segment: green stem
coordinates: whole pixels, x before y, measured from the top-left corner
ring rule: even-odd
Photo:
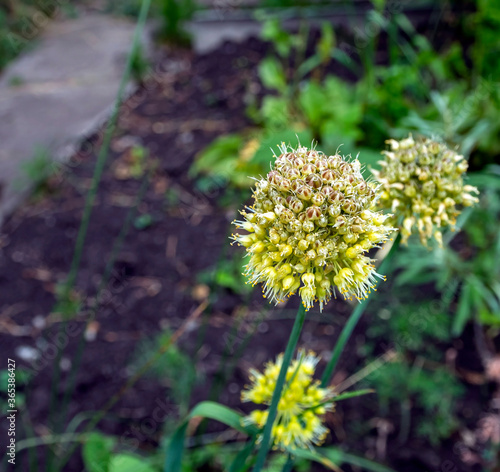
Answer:
[[[282,469],[282,472],[291,472],[294,465],[295,461],[292,455],[290,454],[288,454],[287,460]]]
[[[27,406],[21,410],[21,416],[23,423],[26,437],[34,437],[35,435],[28,409]],[[36,453],[32,448],[28,452],[28,458],[27,458],[29,465],[29,472],[37,472],[37,462]],[[29,398],[26,390],[25,392],[25,398]]]
[[[370,297],[357,305],[344,327],[337,341],[333,350],[332,355],[322,376],[321,385],[323,388],[329,385],[332,376],[341,355],[355,327],[369,304]],[[385,257],[378,270],[382,273],[388,269],[389,263],[397,250],[400,244],[401,237],[399,232],[393,245],[390,250],[389,254]]]
[[[54,364],[54,374],[52,378],[50,394],[49,413],[49,419],[50,425],[54,430],[57,429],[55,415],[58,395],[58,391],[60,384],[61,370],[60,366],[63,352],[63,348],[58,348]],[[52,470],[53,461],[55,460],[55,453],[50,447],[47,451],[46,471],[49,472]],[[67,323],[67,319],[65,319],[59,326],[58,331],[59,335],[63,334]]]
[[[286,374],[299,339],[303,324],[304,324],[306,311],[302,304],[298,310],[283,358],[282,363],[269,409],[267,421],[263,431],[262,441],[259,450],[253,472],[260,472],[265,462],[267,454],[270,448],[271,436],[273,425],[276,418],[278,405],[286,378]]]

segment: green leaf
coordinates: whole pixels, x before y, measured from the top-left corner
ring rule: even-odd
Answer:
[[[201,417],[216,420],[234,429],[250,436],[254,436],[259,430],[253,425],[244,426],[241,414],[227,407],[214,402],[206,401],[195,406],[187,417],[174,433],[167,447],[167,452],[164,469],[164,472],[180,472],[182,464],[182,458],[184,447],[184,442],[188,425],[190,420],[196,417]]]
[[[392,469],[387,467],[370,460],[360,457],[356,455],[347,453],[337,448],[321,448],[320,451],[328,458],[332,461],[339,464],[343,463],[347,463],[354,466],[359,467],[368,471],[377,472],[396,472]]]
[[[108,437],[96,432],[89,434],[84,444],[83,443],[82,456],[87,472],[101,472],[108,471],[111,458],[111,452],[115,442],[114,438]]]
[[[435,279],[436,275],[432,269],[436,266],[436,258],[434,254],[420,247],[415,247],[416,250],[413,259],[410,264],[406,264],[401,268],[403,269],[396,279],[396,286],[400,287],[408,284],[413,285],[417,285],[423,283],[423,281],[431,280]]]
[[[485,303],[489,309],[493,312],[500,313],[500,308],[499,301],[495,295],[481,280],[476,277],[473,277],[472,282],[474,287],[475,299],[475,305],[477,309],[481,310],[485,309]],[[496,266],[496,260],[495,263]]]
[[[278,60],[272,57],[267,57],[260,62],[258,67],[259,71],[259,75],[265,87],[269,89],[273,89],[283,93],[286,89],[287,85],[285,73],[281,65]]]
[[[150,465],[144,461],[144,459],[139,457],[128,454],[119,454],[111,458],[108,471],[111,472],[156,472],[154,468]]]
[[[245,283],[245,278],[242,274],[244,271],[245,260],[240,257],[242,256],[238,254],[232,259],[222,260],[216,270],[214,278],[217,285],[223,287],[229,288],[236,293],[248,293],[253,289],[250,285]],[[212,276],[212,271],[207,272],[208,278],[207,282],[209,282]]]
[[[372,389],[365,389],[361,390],[352,392],[347,392],[343,394],[340,394],[336,396],[318,404],[312,407],[308,408],[308,410],[313,410],[321,406],[348,399],[376,392]]]
[[[452,331],[453,336],[459,336],[462,332],[466,323],[470,317],[471,313],[471,293],[472,287],[469,281],[466,281],[462,289],[459,300],[458,305],[457,311],[453,320]]]
[[[264,40],[272,42],[276,49],[278,53],[284,58],[288,58],[293,45],[294,37],[280,26],[280,21],[277,19],[266,20],[263,24],[261,35]]]
[[[476,172],[467,174],[467,183],[471,185],[476,186],[483,189],[489,187],[495,189],[500,189],[500,180],[499,176],[493,173],[485,172]]]
[[[134,221],[134,225],[136,229],[141,230],[145,229],[149,227],[153,224],[153,217],[149,214],[145,214],[138,216]]]
[[[486,325],[498,327],[500,326],[500,313],[498,312],[492,312],[485,308],[483,308],[479,313],[479,320],[482,325]]]
[[[268,95],[263,98],[260,112],[260,116],[265,128],[272,129],[287,129],[290,125],[290,120],[289,101],[282,97]]]
[[[314,82],[307,82],[306,86],[301,91],[299,98],[300,105],[310,124],[313,129],[319,128],[320,125],[327,111],[325,108],[325,91],[320,85]],[[329,103],[327,107],[331,107]]]
[[[196,156],[196,160],[189,170],[189,177],[195,177],[202,173],[209,174],[216,173],[219,169],[224,177],[231,171],[226,170],[228,163],[237,159],[239,151],[243,144],[243,137],[237,134],[230,134],[232,135],[223,136],[216,139],[199,154]],[[230,167],[235,167],[233,163]]]
[[[360,396],[376,392],[372,389],[364,389],[362,390],[352,392],[348,392],[341,394],[338,395],[333,398],[333,401],[336,402]]]
[[[278,154],[280,153],[277,147],[279,145],[283,142],[296,148],[299,143],[308,145],[312,139],[312,135],[308,130],[301,132],[295,132],[292,130],[285,130],[280,132],[271,133],[261,140],[260,146],[253,157],[251,162],[259,164],[264,169],[268,170],[270,167],[270,163],[274,161],[273,151]]]
[[[302,78],[320,65],[322,61],[320,56],[316,54],[316,55],[311,56],[301,63],[298,67],[296,73],[297,77]]]
[[[330,22],[322,22],[321,27],[321,37],[317,45],[317,53],[320,58],[322,62],[328,62],[331,56],[331,53],[335,46],[335,37],[334,33],[333,28]]]
[[[478,142],[495,129],[496,123],[492,123],[489,119],[485,118],[484,119],[477,121],[472,129],[467,132],[462,138],[460,148],[460,152],[467,157],[476,146]]]
[[[406,15],[402,14],[398,14],[400,15],[395,15],[393,19],[400,27],[402,29],[411,37],[415,36],[416,32],[414,27]]]
[[[247,460],[252,453],[254,449],[255,443],[255,438],[252,438],[245,446],[237,455],[234,460],[230,465],[229,472],[246,472],[252,464],[252,461]]]
[[[298,449],[288,450],[289,453],[298,458],[304,459],[316,462],[331,470],[338,471],[340,470],[338,466],[330,459],[322,455],[315,449],[309,450]]]

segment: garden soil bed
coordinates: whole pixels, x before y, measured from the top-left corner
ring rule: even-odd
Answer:
[[[70,324],[70,332],[59,335],[61,315],[55,308],[57,284],[63,281],[70,268],[77,233],[103,133],[93,135],[74,158],[49,180],[46,187],[10,217],[3,228],[0,243],[0,359],[12,358],[34,374],[26,392],[29,415],[36,435],[48,434],[54,426],[48,421],[53,360],[51,344],[68,344],[61,359],[63,374],[57,385],[59,405],[78,349],[78,341],[85,326],[85,349],[67,419],[85,411],[97,411],[124,386],[131,374],[130,364],[139,341],[153,337],[166,329],[173,333],[204,304],[208,288],[198,282],[197,275],[239,249],[227,245],[231,222],[239,203],[229,210],[216,204],[224,189],[219,189],[208,197],[200,192],[187,174],[195,155],[215,138],[248,126],[243,98],[249,90],[260,93],[255,66],[265,53],[266,46],[255,39],[239,45],[228,43],[215,52],[199,57],[187,52],[168,51],[156,61],[155,72],[121,108],[118,133],[112,140],[110,158],[99,187],[77,279],[75,296],[82,301],[81,313]],[[259,367],[284,349],[292,323],[296,299],[260,317],[265,304],[257,291],[247,301],[232,292],[214,288],[213,303],[205,313],[188,324],[178,343],[196,362],[196,373],[205,380],[196,386],[190,404],[206,399],[211,385],[220,375],[219,366],[240,347],[243,352],[217,398],[220,402],[241,410],[239,392],[247,380],[248,367]],[[150,421],[160,403],[166,416],[176,416],[177,408],[169,396],[169,386],[163,380],[146,375],[125,391],[98,426],[101,431],[128,439],[142,450],[151,452],[162,436],[162,421]],[[327,421],[334,432],[332,441],[353,452],[376,459],[376,451],[381,439],[381,419],[376,419],[377,401],[375,397],[344,401]],[[397,443],[397,431],[388,434],[385,463],[398,471],[470,471],[456,453],[457,437],[436,448],[413,436],[404,444]],[[152,168],[146,191],[137,209],[137,215],[121,246],[94,319],[86,325],[113,244],[140,191],[143,179],[130,177],[131,145],[145,147]],[[300,344],[327,357],[351,307],[341,300],[330,303],[323,314],[310,312]],[[364,366],[365,361],[358,355],[370,314],[366,314],[345,351],[335,381],[339,382]],[[473,413],[463,421],[472,428],[480,411],[481,388],[468,383],[465,401]],[[471,339],[463,339],[459,360],[465,369],[482,373]],[[373,425],[362,438],[351,433],[354,422]],[[78,452],[64,470],[71,471],[83,470]],[[234,336],[228,334],[242,311],[247,317]],[[6,422],[1,422],[1,448],[5,447]],[[34,364],[26,360],[35,350],[40,357]],[[223,431],[222,426],[212,424],[209,431]],[[39,460],[42,465],[45,454],[39,449]],[[395,425],[400,412],[394,411]],[[247,334],[254,332],[247,345]],[[20,454],[20,463],[28,459]]]

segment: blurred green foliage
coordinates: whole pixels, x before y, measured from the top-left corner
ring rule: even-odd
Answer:
[[[368,386],[376,387],[382,416],[395,407],[400,409],[399,440],[404,443],[411,430],[434,445],[454,432],[459,424],[457,406],[464,390],[453,373],[444,367],[440,345],[461,334],[467,322],[478,320],[492,335],[498,334],[500,325],[500,233],[497,228],[500,215],[500,166],[485,166],[496,160],[500,150],[500,60],[500,5],[496,2],[477,0],[475,13],[464,20],[471,46],[455,42],[438,52],[402,13],[384,17],[382,0],[367,16],[368,23],[376,26],[377,33],[368,38],[364,47],[353,47],[353,38],[340,42],[330,24],[324,21],[313,46],[308,25],[303,24],[295,34],[284,30],[278,18],[265,20],[261,37],[272,44],[274,50],[259,63],[258,74],[267,94],[250,102],[247,111],[255,126],[241,133],[219,137],[198,156],[190,171],[199,189],[208,194],[227,186],[245,190],[253,182],[247,176],[265,174],[269,168],[271,152],[280,141],[308,144],[315,139],[326,153],[334,152],[341,143],[345,154],[361,152],[361,161],[372,166],[388,137],[400,138],[412,132],[440,138],[470,158],[473,168],[482,171],[470,175],[470,183],[481,188],[481,203],[463,216],[463,233],[453,240],[449,233],[444,249],[428,250],[412,244],[397,257],[395,284],[399,299],[379,312],[379,318],[367,330],[366,354],[375,353],[375,341],[384,338],[398,351],[397,361],[385,364],[367,378]],[[151,372],[166,385],[182,416],[186,414],[197,375],[190,358],[177,347],[169,346],[170,332],[140,344],[129,366],[133,374],[152,361]],[[116,439],[92,432],[84,438],[83,458],[88,471],[161,471],[163,459],[160,453],[147,457],[120,452]],[[30,42],[40,28],[31,21],[38,6],[36,0],[6,1],[0,7],[0,69]],[[183,25],[196,8],[193,0],[155,0],[154,11],[163,19],[161,37],[182,43],[188,41]],[[187,450],[183,471],[224,470],[234,459],[238,450],[231,444],[211,444]],[[198,282],[215,284],[246,296],[251,289],[243,283],[241,258],[224,259],[215,270],[199,274]],[[41,150],[25,168],[27,177],[40,187],[55,171],[48,156]],[[141,0],[109,1],[109,9],[136,16]],[[131,172],[135,179],[143,175],[145,154],[138,148],[132,153]],[[387,64],[376,60],[382,35],[387,38]],[[150,214],[143,214],[133,222],[138,229],[145,229],[154,222]],[[141,55],[136,56],[133,69],[140,78],[147,67]],[[291,0],[262,0],[267,7],[302,3]],[[78,312],[79,300],[70,298],[62,314]],[[332,69],[342,68],[355,76],[353,81],[342,80]],[[267,471],[282,470],[284,457],[274,457]],[[429,296],[414,300],[415,286],[426,287]],[[172,188],[166,196],[169,205],[177,205],[179,197]],[[404,298],[403,287],[411,286],[411,296]],[[308,470],[305,464],[297,463],[296,471]],[[5,371],[1,371],[0,381],[5,382]],[[22,391],[17,398],[24,403]]]
[[[50,181],[51,178],[61,171],[61,164],[55,161],[50,151],[43,147],[36,148],[32,158],[21,165],[21,169],[23,176],[18,183],[19,186],[23,186],[27,184],[32,187],[35,195],[45,194],[51,190]]]
[[[246,279],[243,274],[245,268],[246,260],[242,259],[241,255],[237,253],[232,258],[220,260],[216,267],[214,269],[210,268],[198,274],[197,279],[200,282],[208,285],[212,284],[216,287],[221,287],[231,290],[236,293],[243,295],[250,293],[253,289],[251,285],[246,284]]]
[[[150,15],[161,20],[159,31],[160,39],[165,40],[178,45],[188,45],[191,39],[184,26],[185,21],[190,20],[197,7],[196,0],[153,0]],[[132,17],[136,18],[140,11],[142,0],[106,0],[106,10],[113,13]]]
[[[31,379],[32,375],[27,369],[19,367],[15,369],[15,386],[16,390],[15,401],[16,408],[25,408],[26,402],[26,397],[24,392],[22,391]],[[7,401],[9,398],[8,394],[9,384],[9,370],[5,369],[0,370],[0,410],[3,415],[6,415],[9,408]]]
[[[458,406],[457,402],[464,390],[453,373],[443,367],[425,368],[418,358],[411,366],[406,360],[398,360],[385,364],[370,375],[367,380],[369,385],[376,389],[382,413],[400,407],[400,424],[396,427],[401,442],[406,442],[410,433],[410,418],[418,418],[414,427],[417,436],[427,439],[435,447],[441,439],[446,438],[458,427],[459,423],[457,417]],[[411,408],[421,410],[421,414],[411,415]]]
[[[40,10],[37,4],[36,0],[8,0],[0,3],[0,70],[23,50],[37,35],[43,26],[33,22],[36,14],[41,13],[42,17],[36,16],[38,22],[44,17],[48,19],[53,13],[50,9]]]
[[[402,138],[411,132],[441,139],[471,158],[472,168],[479,169],[494,161],[500,150],[500,89],[495,69],[498,65],[498,39],[491,37],[498,20],[498,10],[488,2],[478,1],[476,13],[465,22],[466,33],[471,35],[472,47],[467,48],[457,41],[451,43],[443,50],[436,50],[429,39],[418,33],[410,20],[402,13],[384,15],[382,6],[367,13],[366,21],[376,33],[365,37],[363,46],[355,47],[356,37],[337,39],[330,23],[324,22],[318,35],[311,35],[309,27],[305,22],[295,34],[283,29],[279,19],[264,15],[262,38],[272,44],[271,53],[260,62],[258,71],[261,83],[268,92],[262,98],[251,101],[247,110],[256,127],[242,134],[220,138],[198,155],[191,175],[215,179],[222,177],[226,183],[239,187],[252,184],[244,175],[258,175],[268,172],[271,157],[268,146],[256,146],[255,141],[260,143],[274,139],[274,145],[287,140],[293,145],[300,141],[308,145],[313,138],[326,153],[332,153],[342,144],[344,154],[356,154],[361,151],[360,160],[370,165],[388,137]],[[355,82],[344,81],[331,72],[332,64],[356,76]],[[381,53],[387,55],[387,63],[381,64],[376,59],[383,35],[387,41]],[[240,154],[252,142],[252,149],[267,151],[267,159],[260,159],[259,152]],[[317,39],[311,45],[311,37]]]
[[[439,360],[439,343],[448,341],[450,337],[451,319],[445,305],[437,302],[429,297],[419,297],[419,302],[411,301],[414,292],[409,293],[399,292],[401,296],[391,303],[390,309],[381,307],[378,311],[378,318],[373,319],[367,330],[368,339],[381,339],[394,346],[397,351],[406,354],[424,353],[430,358]]]
[[[159,468],[152,465],[153,459],[130,453],[120,453],[117,446],[119,439],[111,436],[106,436],[100,433],[94,432],[87,435],[83,443],[82,452],[82,456],[85,467],[88,472],[159,472]]]
[[[470,183],[477,185],[480,190],[480,203],[462,215],[463,231],[459,236],[460,241],[456,246],[447,244],[442,249],[438,248],[429,251],[417,245],[410,245],[397,260],[397,266],[400,270],[395,283],[400,286],[433,283],[440,294],[452,286],[454,299],[453,310],[452,334],[459,337],[468,321],[475,319],[484,325],[489,326],[497,332],[500,327],[500,268],[497,262],[500,257],[500,235],[498,222],[500,218],[500,166],[491,166],[483,172],[470,175]],[[449,241],[455,235],[451,233],[446,236]]]
[[[62,12],[66,17],[73,18],[77,16],[77,10],[74,4],[69,2],[30,0],[4,0],[0,5],[0,71],[23,50],[33,44],[40,33],[53,16]],[[190,44],[190,37],[183,24],[191,18],[197,7],[195,0],[153,0],[152,11],[152,16],[161,19],[159,34],[161,39],[177,44],[186,45]],[[129,16],[137,18],[143,0],[107,0],[104,4],[104,10],[111,13]],[[135,78],[142,78],[147,68],[147,64],[142,56],[138,55],[134,60],[133,71]],[[79,0],[82,5],[90,2],[86,0]]]
[[[480,77],[497,80],[500,75],[500,62],[498,58],[500,54],[500,37],[498,33],[500,29],[500,2],[497,0],[477,0],[476,4],[477,12],[469,18],[469,28],[475,32],[475,40],[472,47],[473,66],[473,70],[476,77]]]
[[[68,2],[33,0],[3,0],[0,4],[0,70],[2,69],[24,49],[31,46],[47,24],[55,14],[61,13],[67,17],[72,18],[76,17],[77,13],[73,4]]]

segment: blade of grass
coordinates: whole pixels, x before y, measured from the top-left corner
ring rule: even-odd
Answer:
[[[247,463],[249,457],[253,451],[255,445],[256,437],[252,437],[245,446],[237,455],[230,466],[229,472],[246,472],[249,468],[252,462]]]
[[[29,413],[29,409],[26,407],[21,409],[21,417],[25,432],[27,437],[34,437],[35,435],[33,427]],[[29,449],[28,454],[29,472],[37,472],[37,462],[36,453],[34,449]],[[26,398],[28,398],[27,392],[25,392]]]

